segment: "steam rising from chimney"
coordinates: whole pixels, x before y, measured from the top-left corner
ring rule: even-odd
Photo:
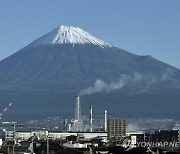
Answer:
[[[106,93],[116,90],[124,88],[125,86],[129,86],[140,87],[141,89],[140,91],[144,92],[148,90],[152,85],[158,83],[158,82],[171,81],[172,83],[176,83],[176,79],[173,78],[173,73],[174,73],[172,69],[167,69],[165,72],[158,76],[156,76],[152,74],[141,74],[136,72],[132,75],[126,75],[124,74],[120,76],[119,80],[108,83],[104,81],[99,79],[95,81],[94,86],[91,86],[85,89],[82,89],[79,93],[78,95],[81,96],[100,92],[101,93]]]

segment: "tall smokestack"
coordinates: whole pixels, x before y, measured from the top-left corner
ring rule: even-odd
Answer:
[[[105,110],[104,113],[104,131],[107,132],[107,110]]]
[[[93,112],[92,105],[90,105],[90,132],[92,132],[93,119]]]
[[[76,101],[75,114],[75,121],[79,121],[79,123],[82,119],[81,118],[81,111],[80,98],[79,96],[76,96]]]

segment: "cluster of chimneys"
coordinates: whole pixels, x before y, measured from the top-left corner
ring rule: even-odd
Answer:
[[[80,108],[80,98],[78,95],[76,98],[76,107],[75,114],[75,118],[80,117],[81,117],[80,113],[81,115]],[[90,117],[89,115],[90,121],[90,132],[94,131],[93,130],[93,107],[94,106],[90,105]],[[104,131],[107,132],[107,112],[105,109],[104,114]]]

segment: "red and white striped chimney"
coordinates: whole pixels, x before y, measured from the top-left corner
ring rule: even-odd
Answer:
[[[92,132],[93,120],[93,109],[91,104],[90,106],[90,132]]]

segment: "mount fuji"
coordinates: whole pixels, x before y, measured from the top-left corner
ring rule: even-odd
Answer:
[[[78,94],[82,96],[82,112],[87,113],[90,103],[94,105],[97,113],[102,113],[104,109],[108,109],[110,114],[122,116],[156,116],[161,117],[166,116],[179,117],[180,83],[180,70],[162,62],[150,56],[139,56],[128,52],[102,40],[98,39],[85,31],[77,27],[65,26],[62,25],[45,35],[39,38],[14,54],[5,59],[0,62],[0,100],[5,103],[11,100],[16,102],[10,113],[5,116],[21,117],[24,115],[29,118],[45,115],[52,116],[50,115],[69,114],[74,112],[74,97]]]
[[[96,38],[90,34],[83,30],[77,27],[67,26],[61,25],[61,26],[55,29],[49,33],[42,37],[36,40],[36,41],[31,44],[32,46],[47,45],[65,44],[92,44],[97,45],[103,47],[111,47],[111,45],[101,40]]]

